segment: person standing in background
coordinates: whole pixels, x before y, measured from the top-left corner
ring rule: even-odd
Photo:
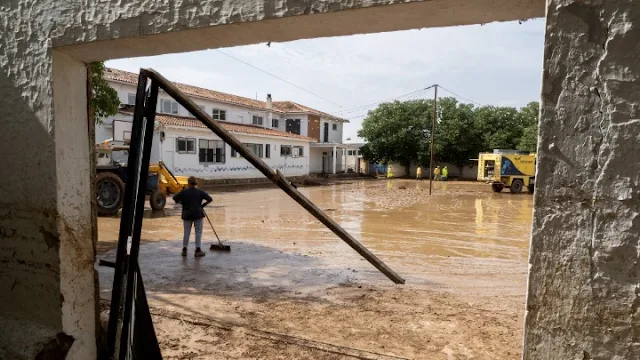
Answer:
[[[416,172],[416,179],[418,179],[418,180],[422,178],[422,170],[420,166],[418,166]]]
[[[439,166],[437,166],[434,170],[434,180],[437,181],[441,178],[440,177],[441,170]]]
[[[212,202],[212,198],[204,191],[197,188],[197,179],[191,175],[188,179],[189,187],[176,194],[173,199],[177,203],[182,205],[182,217],[184,230],[182,256],[186,256],[191,229],[193,227],[195,227],[195,238],[196,248],[194,257],[202,257],[206,255],[201,249],[201,245],[203,224],[203,219],[205,216],[203,208]]]
[[[448,170],[447,166],[443,166],[445,167],[442,169],[441,175],[443,176],[441,176],[443,181],[446,181],[448,178]]]

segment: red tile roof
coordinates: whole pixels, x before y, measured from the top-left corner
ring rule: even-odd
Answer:
[[[324,117],[327,118],[346,122],[350,122],[349,121],[321,111],[311,108],[305,106],[294,102],[288,101],[277,101],[273,103],[274,109],[282,112],[286,114],[289,113],[306,113]]]
[[[315,142],[318,140],[301,135],[256,126],[222,121],[218,121],[214,120],[229,132],[256,135],[290,138]],[[200,128],[207,128],[203,123],[196,119],[187,117],[173,116],[158,113],[154,119],[162,125]],[[120,111],[120,113],[128,115],[133,115],[133,113],[128,111]]]
[[[234,95],[184,84],[173,82],[177,87],[186,94],[192,96],[225,103],[248,107],[265,111],[268,110],[266,102]],[[291,113],[307,113],[332,119],[340,121],[348,122],[348,120],[342,119],[333,115],[289,101],[277,101],[273,103],[273,110],[284,114]],[[105,78],[109,80],[133,84],[137,84],[138,78],[138,74],[110,68],[106,68],[104,74]]]

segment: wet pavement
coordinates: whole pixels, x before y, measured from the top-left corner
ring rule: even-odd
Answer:
[[[216,358],[277,358],[274,354],[288,354],[289,358],[341,358],[333,351],[318,353],[318,346],[289,345],[284,350],[280,341],[270,339],[258,350],[248,338],[222,332],[214,338],[224,338],[237,350],[229,351],[216,348],[210,334],[188,339],[180,336],[174,328],[193,325],[172,323],[176,316],[190,316],[248,331],[277,331],[280,335],[326,343],[344,350],[348,347],[406,358],[511,358],[519,355],[531,216],[533,201],[531,195],[494,194],[488,185],[476,183],[435,183],[433,197],[428,195],[429,184],[425,181],[359,181],[340,185],[300,188],[303,193],[408,281],[403,287],[393,284],[279,189],[272,188],[237,192],[211,192],[215,205],[207,210],[221,239],[233,249],[230,253],[207,251],[206,258],[193,258],[193,236],[187,258],[180,257],[182,230],[179,209],[170,201],[163,213],[146,212],[143,227],[140,264],[152,307],[163,314],[154,317],[166,358],[208,358],[216,353]],[[99,259],[113,259],[119,224],[119,218],[99,218]],[[99,266],[102,299],[109,299],[112,270]],[[207,250],[215,236],[205,221],[203,245]],[[196,340],[206,350],[191,352],[183,347]]]

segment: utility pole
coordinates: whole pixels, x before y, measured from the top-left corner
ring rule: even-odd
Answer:
[[[431,137],[430,152],[430,161],[429,184],[429,194],[431,197],[432,191],[433,171],[434,171],[433,167],[434,157],[434,143],[435,131],[437,112],[437,93],[438,87],[437,83],[434,87],[433,115],[432,118],[432,127],[430,137]]]

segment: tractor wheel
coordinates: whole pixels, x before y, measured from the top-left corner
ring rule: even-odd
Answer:
[[[155,211],[162,210],[165,208],[166,202],[166,197],[164,193],[158,189],[155,189],[151,194],[149,199],[150,207]]]
[[[102,172],[97,174],[95,180],[96,202],[98,215],[105,216],[115,215],[122,207],[124,196],[124,183],[117,174],[109,172]]]
[[[520,179],[514,179],[512,182],[510,189],[511,193],[517,194],[522,192],[524,185],[522,180]]]
[[[504,189],[504,185],[502,184],[496,183],[491,185],[492,187],[493,192],[499,193],[500,192]]]

